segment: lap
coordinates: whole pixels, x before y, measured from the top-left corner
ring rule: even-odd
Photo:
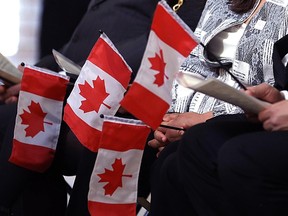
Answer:
[[[211,119],[204,123],[196,125],[188,130],[184,135],[180,143],[178,151],[181,156],[180,159],[182,158],[188,162],[192,161],[197,159],[200,162],[206,163],[208,162],[217,163],[217,158],[219,150],[225,142],[234,137],[242,134],[247,133],[263,130],[261,124],[257,123],[252,123],[247,120],[244,115],[227,115],[225,116],[221,116]]]
[[[288,174],[287,170],[288,164],[288,147],[287,143],[288,137],[288,131],[280,131],[274,132],[262,131],[252,133],[248,133],[234,137],[225,143],[221,149],[219,153],[219,162],[224,166],[228,166],[236,168],[241,168],[241,170],[249,169],[256,166],[258,171],[263,175],[276,177],[277,176],[282,179],[286,182],[288,182]]]

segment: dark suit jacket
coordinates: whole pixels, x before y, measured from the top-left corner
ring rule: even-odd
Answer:
[[[88,56],[95,42],[98,38],[100,29],[106,33],[135,73],[136,73],[140,64],[146,45],[147,40],[154,11],[158,0],[92,0],[87,11],[70,40],[61,51],[66,56],[77,63],[82,65]],[[33,210],[34,214],[30,211],[27,215],[32,216],[47,213],[46,215],[64,215],[61,209],[63,202],[66,208],[66,200],[62,199],[63,193],[65,197],[65,187],[63,192],[62,182],[58,180],[59,176],[50,175],[48,177],[33,183],[31,187],[27,189],[29,195],[24,196],[26,201],[25,205],[27,209]],[[84,152],[83,156],[78,152],[83,158],[81,162],[85,165],[85,169],[79,169],[77,176],[81,177],[74,183],[73,194],[70,198],[68,216],[77,215],[89,215],[87,207],[87,203],[88,183],[90,179],[91,169],[93,169],[95,154]],[[205,0],[191,1],[193,0],[185,0],[183,5],[178,12],[178,15],[194,30],[199,18],[205,2]],[[57,65],[52,55],[45,58],[36,65],[41,66],[57,71]],[[142,172],[141,178],[143,182],[148,183],[150,179],[145,175],[148,175],[151,161],[146,158],[150,156],[144,156],[146,162],[143,166],[147,166],[147,170]],[[146,187],[142,186],[142,192],[138,189],[139,195],[146,193]],[[61,152],[62,146],[58,145],[57,153]],[[170,5],[174,5],[176,0],[169,0]],[[70,161],[75,161],[75,155],[71,158],[69,154]],[[41,191],[40,195],[36,196],[35,192]],[[82,163],[78,166],[82,168]]]
[[[60,49],[70,38],[75,29],[85,13],[90,2],[90,0],[43,0],[42,7],[41,19],[39,35],[39,46],[40,50],[39,57],[43,57],[50,54],[52,49]]]
[[[138,70],[145,48],[147,39],[149,32],[152,19],[153,13],[158,2],[158,0],[91,0],[88,10],[80,22],[69,42],[64,47],[60,52],[78,64],[83,65],[91,50],[94,44],[100,35],[99,30],[104,31],[112,41],[123,56],[134,72]],[[36,65],[49,68],[53,70],[59,70],[53,58],[51,56],[41,61]]]
[[[91,50],[94,44],[100,35],[99,30],[101,30],[107,34],[132,69],[133,70],[132,79],[133,80],[139,68],[146,45],[147,40],[150,30],[151,23],[156,6],[159,0],[91,0],[87,13],[83,17],[70,40],[60,52],[78,64],[83,65]],[[205,4],[205,0],[200,0],[196,2],[191,0],[186,0],[177,13],[190,27],[193,31],[194,30]],[[60,70],[54,60],[53,56],[48,56],[35,65],[48,68],[55,71]],[[168,4],[172,6],[179,1],[175,0],[167,0]]]
[[[288,90],[288,64],[286,65],[283,64],[282,61],[283,58],[288,55],[288,35],[285,36],[276,42],[275,42],[274,46],[273,55],[273,69],[275,80],[275,87],[279,89],[280,90]]]

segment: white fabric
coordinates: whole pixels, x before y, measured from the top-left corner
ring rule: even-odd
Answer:
[[[218,57],[233,60],[235,57],[236,50],[241,37],[242,36],[247,25],[244,22],[242,25],[234,26],[227,29],[219,33],[209,42],[208,46],[208,50]]]
[[[288,101],[288,91],[287,90],[283,90],[282,92],[281,90],[281,93],[286,101],[287,99]]]

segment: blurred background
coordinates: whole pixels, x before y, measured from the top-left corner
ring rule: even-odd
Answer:
[[[35,64],[39,57],[39,29],[41,20],[42,6],[42,0],[1,0],[0,3],[0,52],[5,56],[16,66],[22,62],[29,64]]]
[[[31,65],[37,63],[40,58],[52,53],[52,49],[58,50],[67,42],[68,42],[75,28],[78,24],[86,11],[90,0],[0,0],[0,53],[5,56],[16,66],[23,62]]]
[[[48,54],[51,54],[53,48],[59,50],[70,38],[75,28],[81,19],[87,9],[90,0],[0,0],[0,53],[10,60],[16,67],[22,62],[31,65],[37,63],[40,58]],[[67,182],[72,186],[74,180],[74,176],[66,177]]]

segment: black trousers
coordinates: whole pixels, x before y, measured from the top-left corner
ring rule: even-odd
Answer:
[[[151,177],[152,192],[151,205],[151,215],[169,215],[226,216],[288,215],[288,132],[284,131],[274,132],[263,131],[261,124],[252,123],[247,121],[243,115],[230,115],[223,117],[219,117],[202,124],[193,127],[186,132],[181,140],[166,147],[154,165]]]
[[[12,209],[14,215],[26,215],[33,216],[44,215],[62,216],[65,214],[67,203],[67,190],[63,175],[75,175],[77,171],[77,165],[79,162],[81,156],[82,146],[64,123],[62,124],[61,135],[57,148],[54,161],[50,168],[44,173],[36,173],[10,163],[8,160],[11,154],[12,148],[12,142],[14,133],[15,119],[17,111],[17,104],[13,104],[9,105],[1,105],[0,108],[0,164],[0,206]]]
[[[8,160],[11,154],[15,122],[15,118],[17,111],[16,103],[11,105],[0,105],[0,176],[0,207],[13,208],[14,215],[19,216],[39,216],[37,215],[46,216],[82,216],[89,215],[87,202],[88,202],[89,181],[93,169],[97,154],[83,147],[75,136],[64,122],[62,122],[60,134],[55,156],[52,166],[44,173],[36,173],[10,163]],[[147,145],[143,154],[138,183],[138,196],[147,197],[150,192],[149,176],[151,167],[156,158],[156,151]],[[66,185],[62,175],[76,175],[74,186],[70,198],[69,204],[67,209],[67,194]],[[153,138],[152,132],[148,140]]]

